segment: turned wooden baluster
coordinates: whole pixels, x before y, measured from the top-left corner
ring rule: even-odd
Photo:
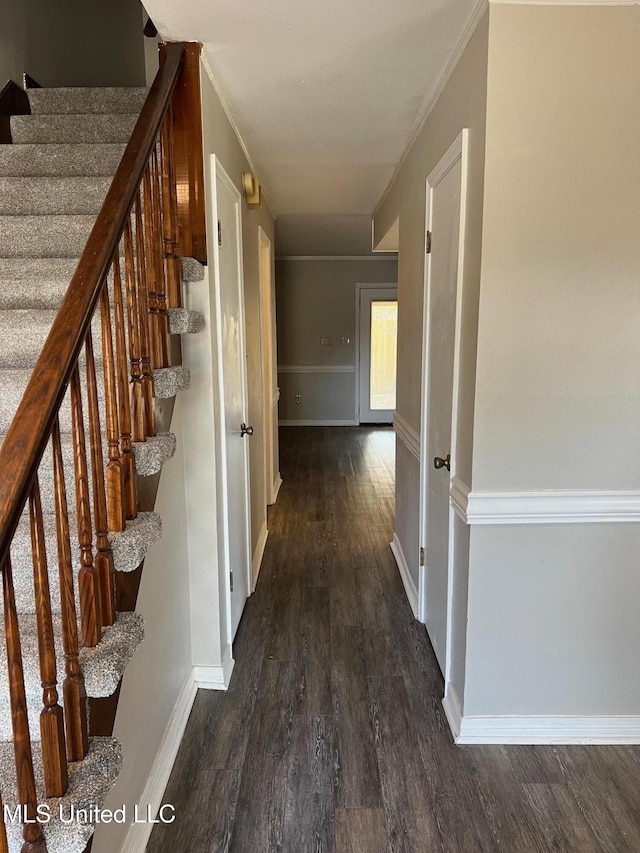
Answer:
[[[125,515],[127,520],[134,520],[137,514],[137,480],[132,447],[132,426],[131,403],[129,391],[129,372],[127,362],[127,353],[125,329],[125,314],[122,290],[122,281],[119,255],[117,251],[113,259],[114,320],[115,327],[119,418],[120,432],[121,463],[123,470],[124,484]]]
[[[79,574],[79,590],[83,646],[94,647],[99,642],[102,632],[102,622],[100,596],[100,580],[93,561],[92,544],[92,530],[85,434],[81,390],[78,366],[73,371],[70,384],[74,456],[77,518],[81,568]]]
[[[158,260],[158,247],[156,243],[154,208],[154,203],[151,188],[151,163],[148,164],[142,179],[142,205],[144,241],[144,278],[149,306],[149,348],[153,368],[164,367],[159,319],[160,303],[160,282]]]
[[[36,791],[31,743],[29,730],[19,627],[16,606],[11,561],[7,554],[2,569],[3,600],[8,672],[18,799],[24,810],[28,821],[35,821],[38,802]],[[40,824],[28,822],[23,825],[24,849],[40,853],[44,853],[45,848]]]
[[[63,682],[63,690],[66,733],[67,757],[69,761],[80,761],[86,756],[88,749],[88,732],[87,699],[83,675],[80,666],[74,582],[70,540],[68,509],[59,424],[57,417],[52,434],[52,443],[58,562],[59,571],[63,650],[65,654],[65,678]]]
[[[151,184],[153,205],[152,210],[154,259],[156,268],[157,284],[156,288],[158,309],[158,325],[162,356],[164,366],[168,366],[170,362],[169,357],[169,327],[166,292],[167,292],[166,272],[164,254],[164,234],[162,218],[162,200],[157,145],[151,156]]]
[[[89,422],[94,513],[94,522],[96,537],[96,551],[94,563],[99,579],[102,622],[103,626],[110,626],[114,624],[116,615],[115,574],[111,549],[108,537],[107,504],[105,485],[104,463],[95,362],[91,327],[89,327],[85,344],[86,360],[88,416]]]
[[[165,265],[167,272],[167,290],[168,306],[172,308],[182,307],[182,272],[179,251],[179,230],[177,214],[177,200],[175,168],[173,150],[173,134],[172,129],[173,121],[171,103],[162,125],[160,144],[163,210]]]
[[[123,532],[125,525],[124,474],[120,456],[118,420],[118,406],[116,388],[116,372],[111,323],[111,314],[108,285],[105,281],[100,300],[100,306],[106,417],[106,432],[109,460],[106,467],[106,483],[108,527],[111,532]]]
[[[56,656],[45,539],[39,483],[36,474],[29,498],[29,511],[34,578],[40,671],[43,693],[43,708],[40,715],[40,727],[46,797],[62,797],[68,789],[68,773],[64,727],[64,713],[58,701]]]
[[[140,336],[140,345],[141,363],[145,404],[145,430],[148,437],[155,435],[154,412],[154,406],[153,402],[154,392],[152,364],[152,343],[154,331],[154,317],[150,312],[148,286],[150,275],[148,268],[148,254],[145,245],[145,236],[142,213],[142,203],[139,191],[135,201],[137,279],[137,293],[138,317]]]
[[[131,406],[133,426],[133,442],[145,442],[145,404],[143,390],[138,313],[138,306],[136,290],[136,278],[131,221],[128,217],[125,227],[124,237],[125,253],[125,268],[127,303],[127,315],[129,335],[129,349],[131,376]]]

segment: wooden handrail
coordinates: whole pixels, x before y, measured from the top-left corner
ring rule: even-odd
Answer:
[[[185,50],[183,44],[170,44],[165,47],[164,61],[153,84],[80,260],[0,451],[0,566],[4,565],[9,548],[50,436],[70,379],[75,368],[105,281],[157,139],[176,84],[179,78]]]

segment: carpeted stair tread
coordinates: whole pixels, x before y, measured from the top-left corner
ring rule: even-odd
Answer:
[[[93,648],[81,648],[79,658],[88,697],[102,698],[112,695],[116,690],[127,664],[144,638],[144,621],[137,612],[118,613],[115,624],[105,629],[99,644]],[[19,619],[21,649],[30,729],[32,740],[40,741],[39,717],[42,706],[42,686],[40,678],[37,621],[35,614],[20,614]],[[7,668],[3,666],[0,670],[0,741],[11,740],[12,732]],[[61,642],[62,632],[61,617],[56,614],[53,618],[54,636],[56,640],[56,654],[59,691],[59,704],[63,704],[61,685],[65,674],[65,658]],[[0,653],[6,660],[6,644],[3,620],[0,624]]]
[[[83,251],[96,217],[92,215],[18,216],[0,216],[0,257],[9,258],[79,258]]]
[[[52,310],[18,309],[13,309],[0,312],[0,367],[16,367],[33,366],[36,362],[55,316],[57,312]]]
[[[0,258],[0,310],[28,308],[33,309],[58,309],[78,264],[78,258]]]
[[[126,522],[126,528],[123,532],[109,534],[115,571],[128,573],[137,569],[151,546],[162,537],[162,520],[156,512],[142,512],[134,520]],[[25,514],[21,518],[11,546],[11,555],[17,612],[22,613],[35,613],[35,601],[29,517]],[[61,613],[57,544],[56,523],[55,513],[48,513],[43,516],[43,523],[46,545],[52,607],[54,613]],[[81,567],[74,514],[70,512],[70,534],[73,569],[76,579]]]
[[[169,333],[178,335],[181,334],[195,334],[200,332],[204,327],[204,317],[200,312],[188,310],[183,308],[168,308],[169,328]]]
[[[95,177],[4,177],[0,176],[0,216],[46,215],[50,216],[61,215],[85,214],[97,215],[101,208],[111,182],[111,176]]]
[[[33,176],[50,177],[73,176],[111,176],[115,173],[125,149],[124,142],[110,143],[101,142],[96,144],[85,143],[11,144],[0,145],[0,175],[9,176]]]
[[[187,258],[183,257],[181,260],[183,282],[195,282],[204,280],[205,272],[205,266],[193,258]]]
[[[172,367],[158,369],[153,372],[154,388],[154,396],[158,399],[169,399],[175,396],[181,391],[190,389],[191,380],[190,369],[184,366],[170,366]]]
[[[32,115],[71,114],[104,114],[139,113],[149,90],[143,87],[117,87],[60,87],[31,89],[27,91]]]
[[[11,129],[12,141],[17,144],[38,143],[46,144],[51,143],[124,143],[128,142],[138,117],[138,113],[130,114],[121,113],[117,114],[102,114],[84,115],[80,114],[58,115],[24,115],[11,117]]]
[[[92,738],[87,756],[84,760],[69,765],[69,789],[62,799],[47,799],[45,794],[41,747],[39,743],[33,743],[33,753],[36,784],[37,802],[47,806],[52,816],[51,821],[42,827],[48,853],[83,853],[95,829],[94,824],[75,821],[64,823],[60,820],[60,813],[67,820],[72,810],[88,812],[91,807],[102,809],[109,791],[116,781],[122,766],[122,750],[119,742],[114,738]],[[4,805],[13,813],[19,804],[15,774],[15,764],[12,743],[0,744],[0,788],[2,792]],[[20,822],[6,821],[9,853],[20,853],[23,849],[22,828]]]

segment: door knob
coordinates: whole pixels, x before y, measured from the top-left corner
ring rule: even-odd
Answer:
[[[241,437],[245,436],[246,435],[252,436],[254,434],[254,430],[253,426],[248,426],[244,423],[242,423],[240,428],[241,430]]]
[[[450,454],[446,454],[448,455],[444,458],[436,456],[433,461],[435,469],[445,468],[450,472]]]

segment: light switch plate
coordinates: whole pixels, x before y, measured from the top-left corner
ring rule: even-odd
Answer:
[[[320,340],[320,345],[323,346],[328,346],[332,345],[332,337],[321,337]]]

